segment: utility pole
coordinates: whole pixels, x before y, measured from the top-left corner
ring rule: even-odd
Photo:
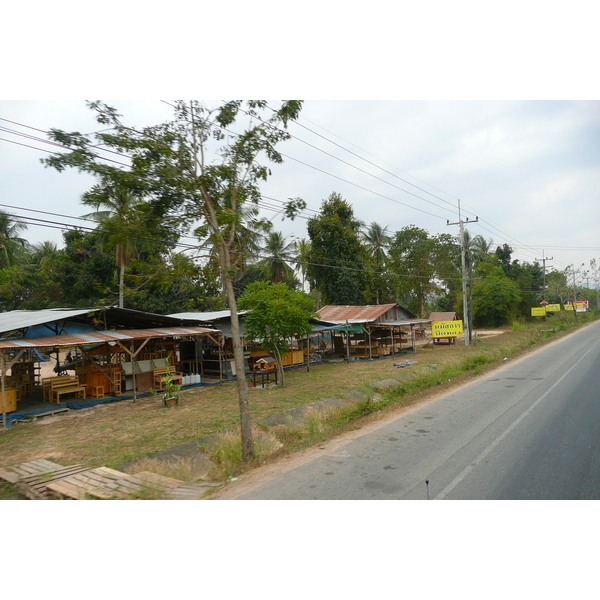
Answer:
[[[461,253],[462,279],[463,310],[464,334],[465,346],[471,346],[471,326],[469,316],[467,297],[467,283],[466,260],[466,252],[464,230],[464,223],[474,222],[478,222],[478,217],[476,217],[474,221],[469,221],[468,217],[463,223],[461,217],[460,204],[460,200],[458,200],[458,211],[459,221],[456,223],[451,223],[447,220],[447,225],[459,225],[460,229]]]
[[[542,259],[535,258],[535,260],[541,260],[543,263],[543,287],[544,293],[545,295],[546,285],[546,261],[550,261],[553,260],[553,257],[544,257],[544,249],[542,252]]]

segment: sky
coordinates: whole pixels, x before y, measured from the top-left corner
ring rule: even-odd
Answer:
[[[433,100],[305,100],[298,122],[290,124],[291,139],[279,145],[285,163],[271,166],[271,178],[260,186],[263,195],[262,212],[289,240],[307,238],[306,224],[332,192],[340,193],[353,207],[355,216],[367,224],[376,222],[392,233],[412,224],[431,233],[458,235],[458,206],[460,201],[461,217],[472,236],[481,235],[493,242],[493,247],[507,243],[513,248],[513,258],[526,263],[545,258],[548,269],[564,270],[569,264],[588,271],[590,259],[600,259],[600,101],[592,100]],[[94,182],[90,176],[71,170],[61,173],[43,166],[39,160],[55,148],[44,142],[50,128],[89,133],[100,129],[84,100],[0,100],[0,209],[32,219],[24,236],[32,243],[50,240],[62,246],[61,224],[87,225],[77,218],[91,211],[80,203],[81,196]],[[121,112],[125,123],[140,127],[166,121],[172,116],[171,99],[125,100],[102,98]],[[286,199],[301,197],[308,208],[295,221],[283,220],[279,208]]]

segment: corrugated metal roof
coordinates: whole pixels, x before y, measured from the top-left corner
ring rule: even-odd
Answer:
[[[127,341],[137,339],[141,339],[206,334],[218,334],[219,330],[202,327],[191,326],[187,327],[165,327],[148,329],[114,330],[52,336],[37,338],[24,338],[8,340],[0,340],[0,349],[15,349],[41,347],[72,346],[99,344],[114,341]]]
[[[0,313],[0,334],[43,324],[76,317],[87,314],[95,309],[48,309],[46,310],[38,310],[32,311],[18,310],[2,313]]]
[[[399,306],[396,304],[387,304],[383,305],[368,305],[364,306],[338,305],[329,305],[322,308],[317,312],[320,319],[334,323],[343,323],[347,322],[350,324],[369,323],[375,321],[380,317],[393,308]]]
[[[195,320],[204,322],[218,320],[231,317],[231,311],[227,309],[228,310],[204,312],[190,312],[171,314],[170,317],[191,320]],[[243,315],[250,311],[243,311],[238,311],[238,316]]]
[[[27,311],[19,310],[0,313],[0,335],[13,331],[28,330],[59,322],[68,324],[67,331],[74,333],[87,327],[91,330],[97,329],[96,323],[98,319],[108,324],[108,329],[119,327],[136,328],[187,325],[185,317],[174,317],[112,306],[102,306],[76,309],[70,308],[58,308]],[[25,334],[33,337],[38,337],[47,333],[33,330]]]
[[[457,319],[457,312],[431,312],[429,318],[430,321],[452,321]]]

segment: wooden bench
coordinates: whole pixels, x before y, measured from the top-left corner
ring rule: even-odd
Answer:
[[[42,379],[43,394],[44,400],[52,402],[60,403],[60,396],[66,394],[73,394],[84,399],[86,398],[86,389],[85,385],[80,385],[79,376],[75,375],[74,376],[66,375]]]
[[[158,390],[163,390],[165,377],[169,376],[172,381],[179,382],[181,385],[183,381],[183,374],[180,372],[176,372],[174,366],[168,366],[164,367],[158,368],[153,369],[153,387]]]

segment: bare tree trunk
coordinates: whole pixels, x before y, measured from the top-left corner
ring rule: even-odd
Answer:
[[[277,363],[277,368],[279,381],[279,385],[284,388],[284,373],[281,354],[278,348],[276,347],[275,346],[275,351]]]
[[[247,460],[255,456],[254,452],[249,404],[249,396],[247,383],[245,375],[244,356],[240,333],[237,305],[235,298],[231,275],[224,268],[222,278],[223,284],[226,292],[231,313],[231,324],[234,359],[236,367],[236,380],[239,400],[242,448],[242,459]]]

